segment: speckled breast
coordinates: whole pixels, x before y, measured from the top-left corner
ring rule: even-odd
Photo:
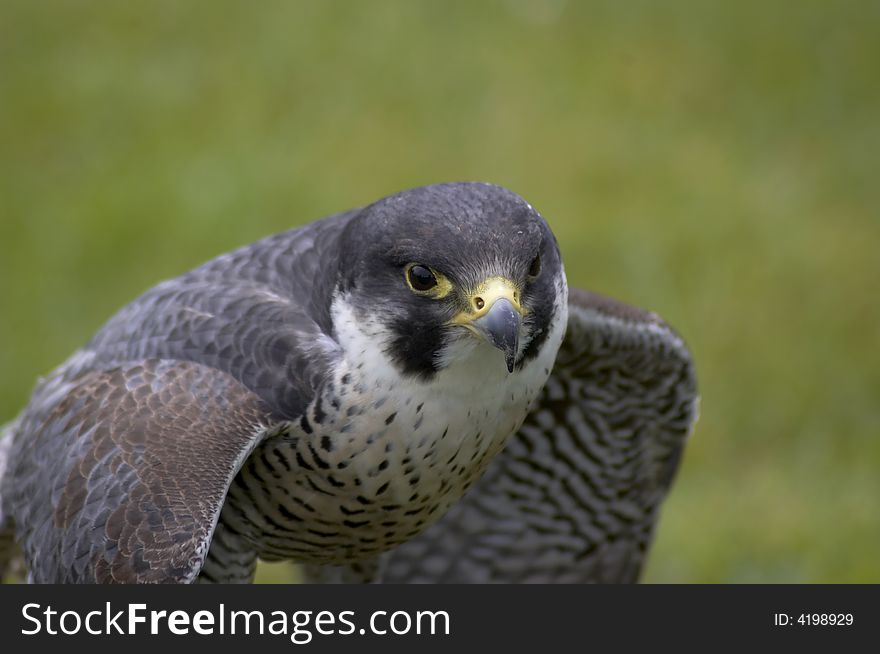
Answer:
[[[279,436],[266,440],[249,458],[230,490],[223,519],[245,536],[263,559],[290,558],[304,562],[326,564],[348,562],[376,555],[413,537],[444,514],[478,478],[522,422],[547,376],[537,363],[513,375],[469,371],[427,384],[380,381],[352,371],[338,375],[304,416]]]

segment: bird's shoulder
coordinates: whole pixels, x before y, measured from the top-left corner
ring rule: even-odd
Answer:
[[[156,285],[118,311],[81,350],[77,351],[59,370],[68,380],[95,370],[108,370],[126,363],[150,359],[189,361],[225,372],[261,398],[279,418],[296,417],[308,405],[338,352],[333,336],[329,306],[337,271],[340,236],[357,209],[267,237],[219,256],[179,276]]]

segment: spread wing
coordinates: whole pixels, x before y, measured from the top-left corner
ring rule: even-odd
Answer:
[[[685,343],[657,316],[592,293],[571,290],[568,331],[545,391],[523,426],[472,491],[443,518],[423,534],[386,555],[376,580],[393,582],[633,582],[638,579],[663,500],[673,480],[687,438],[697,415],[697,394],[694,367]]]
[[[55,379],[40,388],[20,421],[19,431],[26,436],[13,441],[3,498],[13,507],[17,535],[34,582],[76,583],[190,582],[197,576],[206,555],[229,484],[242,463],[268,428],[268,409],[260,399],[227,374],[195,363],[151,359],[109,370],[91,372],[70,381]]]

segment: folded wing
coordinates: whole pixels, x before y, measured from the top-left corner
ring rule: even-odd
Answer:
[[[73,379],[53,378],[40,386],[18,425],[4,481],[4,504],[9,507],[33,582],[76,583],[192,582],[202,568],[229,484],[247,456],[266,433],[268,411],[260,399],[225,372],[192,362],[147,359],[106,370],[91,371]]]

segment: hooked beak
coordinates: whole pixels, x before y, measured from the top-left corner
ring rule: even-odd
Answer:
[[[474,321],[474,326],[488,342],[503,352],[509,373],[513,372],[519,345],[519,334],[522,321],[521,313],[505,298],[498,298],[486,314]]]
[[[469,301],[472,310],[461,313],[453,319],[451,323],[466,327],[490,344],[503,352],[509,374],[513,372],[519,348],[519,337],[524,311],[519,301],[519,292],[515,285],[507,279],[496,277],[487,280],[471,293]]]

